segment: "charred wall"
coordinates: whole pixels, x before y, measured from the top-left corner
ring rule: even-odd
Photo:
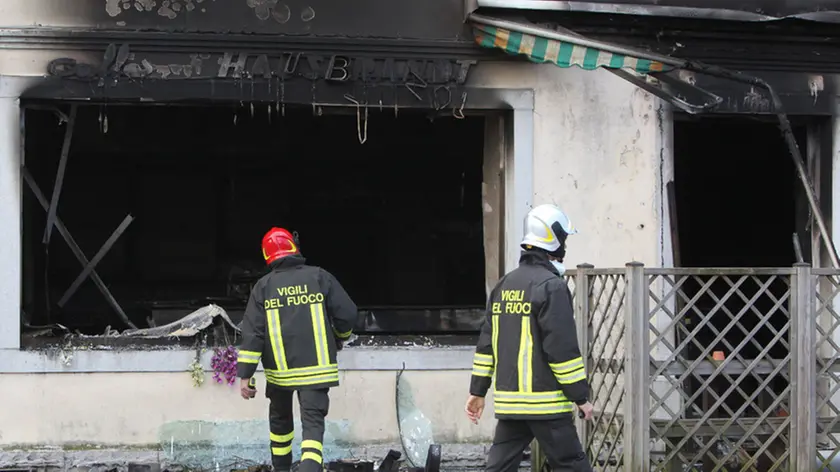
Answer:
[[[430,0],[426,2],[416,2],[409,0],[361,0],[354,2],[337,2],[330,0],[234,0],[226,1],[204,0],[80,0],[69,3],[46,0],[13,0],[3,3],[0,25],[11,28],[36,26],[96,30],[219,33],[227,34],[236,33],[297,36],[302,35],[354,38],[383,38],[429,40],[472,41],[464,22],[463,0]]]

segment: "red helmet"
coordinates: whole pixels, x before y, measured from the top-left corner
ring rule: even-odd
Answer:
[[[267,265],[277,260],[290,255],[299,254],[299,250],[291,233],[285,229],[274,227],[266,233],[262,240],[262,253]]]

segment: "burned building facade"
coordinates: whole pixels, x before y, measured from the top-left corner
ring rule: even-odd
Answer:
[[[652,54],[695,59],[760,76],[774,86],[789,116],[825,219],[831,225],[835,96],[833,28],[807,11],[727,11],[676,2],[670,7],[592,1],[559,10],[545,2],[435,0],[421,4],[405,0],[344,3],[321,0],[82,0],[70,6],[44,0],[8,0],[0,11],[0,244],[0,390],[18,406],[0,413],[0,464],[71,464],[113,460],[208,465],[236,455],[257,460],[265,456],[264,402],[240,402],[232,388],[209,382],[213,347],[234,344],[250,286],[264,271],[258,240],[274,224],[299,232],[304,256],[338,276],[362,310],[355,340],[340,355],[342,385],[333,397],[327,431],[328,457],[378,457],[389,448],[400,448],[407,431],[425,431],[408,444],[445,444],[445,461],[481,463],[494,426],[490,416],[474,427],[461,414],[475,340],[489,287],[517,263],[524,216],[534,204],[552,202],[562,206],[582,232],[569,241],[568,268],[585,261],[604,268],[637,259],[651,266],[787,266],[796,259],[789,235],[797,232],[806,257],[828,265],[828,250],[811,223],[813,212],[775,123],[773,97],[759,87],[725,81],[620,50],[600,51],[589,42],[571,46],[548,33],[575,35],[642,49]],[[195,388],[194,360],[207,372],[208,382]],[[405,452],[422,464],[426,450]],[[31,452],[43,446],[59,446],[59,451]]]

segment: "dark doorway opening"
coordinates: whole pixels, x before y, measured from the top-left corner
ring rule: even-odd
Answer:
[[[784,140],[773,118],[713,116],[676,120],[674,127],[674,181],[679,243],[675,255],[683,267],[728,268],[790,268],[796,261],[792,234],[798,232],[805,260],[810,261],[810,232],[800,224],[804,192]],[[741,275],[712,274],[688,278],[682,288],[686,298],[677,301],[677,310],[693,305],[677,331],[677,343],[693,338],[679,355],[688,361],[712,359],[712,352],[718,351],[726,358],[735,357],[730,366],[745,368],[755,358],[766,362],[783,359],[789,354],[788,309],[788,275]],[[729,411],[737,411],[746,403],[741,417],[759,417],[789,383],[785,375],[758,369],[738,382],[739,391],[728,394],[723,405],[714,409],[713,416],[729,417]],[[714,377],[697,375],[686,380],[689,394],[699,389],[704,391],[689,409],[691,417],[710,410],[716,399],[709,391],[722,395],[733,385],[724,373]],[[803,156],[807,156],[807,127],[794,121],[794,133]],[[712,280],[706,291],[700,287]],[[738,378],[740,373],[730,374],[730,379]],[[769,388],[761,387],[766,380]]]
[[[481,191],[484,130],[483,117],[456,119],[408,111],[371,113],[366,131],[354,113],[313,115],[311,108],[285,107],[285,117],[242,107],[193,106],[80,106],[57,214],[90,259],[128,213],[136,218],[96,269],[137,327],[170,322],[211,301],[223,307],[237,323],[252,283],[264,272],[259,240],[273,224],[299,231],[302,251],[308,262],[333,272],[363,311],[376,312],[376,332],[435,331],[439,327],[416,319],[447,310],[482,310],[485,297]],[[107,325],[121,325],[89,278],[61,309],[55,304],[83,268],[55,231],[47,252],[41,242],[47,214],[26,186],[24,190],[24,307],[33,324],[59,323],[88,334],[101,334]],[[53,112],[29,109],[26,113],[25,160],[28,171],[49,199],[56,175],[64,132]]]

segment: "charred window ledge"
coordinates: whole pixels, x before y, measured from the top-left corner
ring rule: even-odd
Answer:
[[[121,340],[99,337],[85,338],[79,337],[68,343],[68,339],[48,339],[30,340],[22,350],[0,350],[0,373],[33,373],[186,372],[188,366],[196,357],[195,341],[166,339],[146,340]],[[471,335],[455,336],[361,336],[338,353],[341,370],[351,371],[382,370],[467,370],[471,368],[475,337]],[[201,363],[208,371],[213,347],[206,347],[201,354]]]
[[[65,337],[43,337],[23,338],[21,350],[45,352],[60,350],[110,351],[114,352],[127,351],[181,350],[186,349],[195,350],[197,342],[195,338],[131,338],[96,336],[69,336]],[[458,335],[366,335],[354,336],[351,342],[345,346],[345,350],[372,348],[443,348],[475,346],[478,337],[477,333]],[[208,345],[201,346],[205,351],[219,346]]]

